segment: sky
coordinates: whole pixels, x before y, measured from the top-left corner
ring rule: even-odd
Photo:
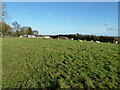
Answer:
[[[2,0],[5,2],[119,2],[119,0]]]
[[[32,27],[33,30],[37,30],[40,32],[38,33],[44,35],[67,34],[73,34],[78,33],[82,34],[95,35],[101,35],[114,36],[118,36],[118,3],[116,2],[6,2],[7,10],[9,18],[7,22],[12,26],[11,23],[15,21],[16,21],[22,26],[28,26]]]

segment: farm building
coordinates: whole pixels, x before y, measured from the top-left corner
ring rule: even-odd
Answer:
[[[20,35],[20,38],[25,38],[29,36],[26,35]]]
[[[59,36],[55,35],[56,36],[51,36],[51,38],[56,39],[68,40],[71,40],[67,37],[63,36]]]
[[[34,35],[20,35],[21,38],[36,38],[36,36]]]
[[[45,36],[41,35],[36,35],[37,38],[43,38]]]
[[[52,37],[48,36],[43,36],[44,39],[50,39]]]
[[[67,40],[71,40],[67,37],[59,36],[59,39]]]
[[[34,35],[28,35],[28,38],[36,38],[36,36]]]
[[[41,38],[48,39],[52,38],[50,36],[38,35],[36,35],[36,38]]]

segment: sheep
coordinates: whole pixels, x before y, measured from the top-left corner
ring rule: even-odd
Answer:
[[[24,37],[20,35],[20,38]]]
[[[100,41],[95,41],[98,43],[100,43]]]
[[[78,41],[82,42],[82,40],[78,39]]]
[[[74,40],[74,38],[71,38],[71,40]]]
[[[93,40],[90,41],[93,42]]]
[[[82,42],[82,40],[79,41]]]
[[[119,41],[114,42],[117,44],[118,42]]]

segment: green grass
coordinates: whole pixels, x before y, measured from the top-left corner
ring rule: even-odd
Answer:
[[[28,38],[3,38],[2,41],[2,60],[3,74],[2,78],[3,82],[2,81],[3,88],[53,88],[51,87],[58,88],[77,88],[75,87],[82,88],[115,88],[120,87],[120,82],[118,75],[119,71],[118,58],[119,60],[118,53],[119,55],[118,48],[118,44],[107,43],[103,43],[89,42],[87,41],[81,42],[69,40],[56,40],[50,39]]]

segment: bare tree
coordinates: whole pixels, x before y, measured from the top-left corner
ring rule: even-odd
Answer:
[[[40,33],[36,30],[34,30],[33,33],[34,35],[38,35]]]
[[[18,22],[16,22],[16,21],[11,24],[14,26],[14,30],[18,31],[16,30],[20,29],[21,25],[20,27],[20,23],[19,25]]]
[[[6,10],[6,6],[5,2],[2,1],[4,0],[0,0],[0,22],[5,22],[5,18],[6,19],[8,15]]]
[[[3,23],[5,23],[5,20],[7,16],[6,5],[3,1],[5,0],[0,0],[0,28],[1,26],[0,31],[0,37],[2,34],[3,29],[2,31]]]

